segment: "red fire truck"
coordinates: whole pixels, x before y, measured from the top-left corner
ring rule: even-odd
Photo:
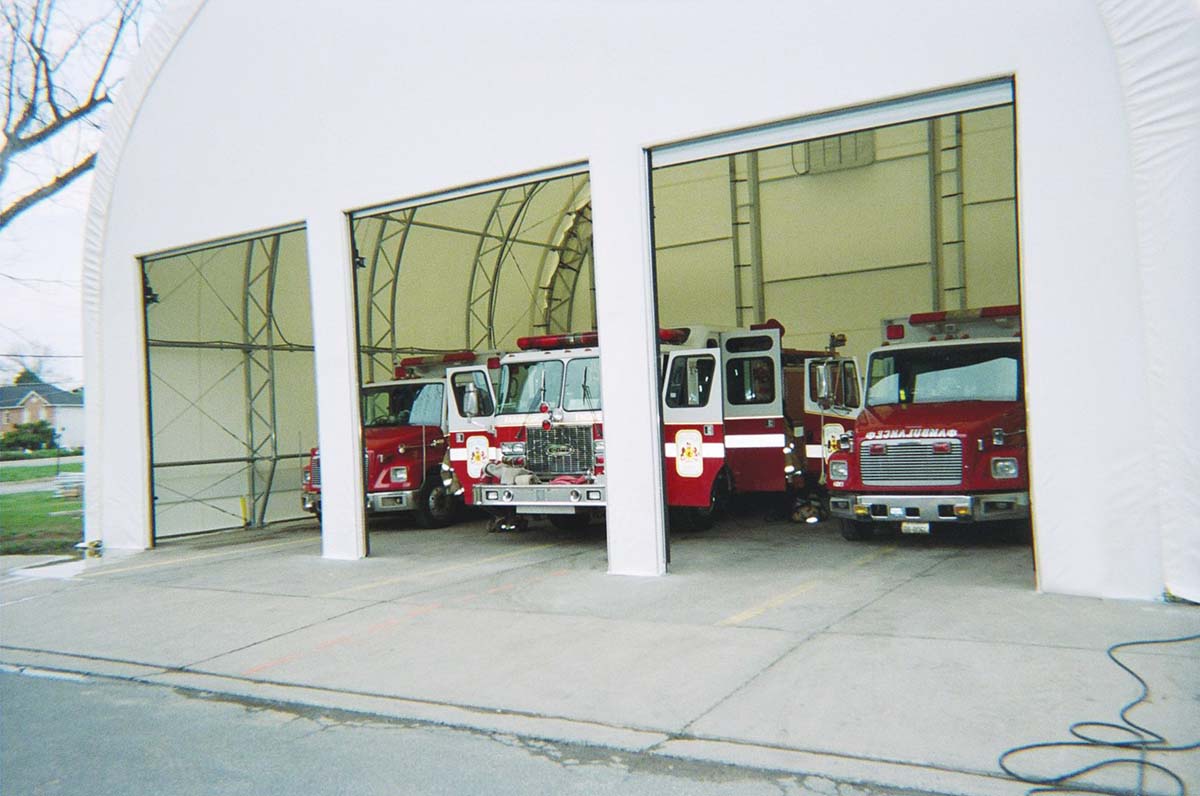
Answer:
[[[815,450],[814,475],[821,473],[820,422],[807,420],[807,407],[851,420],[856,409],[851,406],[818,406],[815,390],[809,400],[807,387],[808,364],[818,361],[830,366],[822,371],[846,374],[856,400],[858,380],[853,361],[825,352],[784,352],[781,347],[782,327],[773,321],[748,330],[724,331],[695,327],[662,330],[661,396],[667,500],[675,522],[688,528],[705,529],[728,495],[734,492],[800,492],[809,451]],[[449,404],[450,460],[466,502],[488,508],[498,517],[497,529],[517,528],[527,514],[548,515],[557,527],[580,527],[606,505],[605,450],[601,404],[598,338],[595,332],[521,338],[518,351],[502,357],[498,391],[493,391],[489,375],[479,367],[450,368],[446,373],[454,398]]]
[[[842,520],[843,534],[849,540],[865,540],[880,526],[909,533],[928,533],[934,524],[961,524],[985,521],[1028,521],[1030,511],[1019,305],[923,313],[883,321],[884,345],[870,354],[864,407],[852,430],[841,436],[828,462],[831,513]]]
[[[446,418],[445,375],[448,365],[478,362],[486,374],[489,365],[498,366],[499,360],[494,354],[488,358],[468,350],[433,356],[410,357],[401,360],[395,370],[396,379],[364,385],[362,392],[365,504],[368,513],[379,514],[412,511],[422,527],[441,527],[454,521],[459,501],[443,480],[442,467],[446,449]],[[302,507],[319,516],[321,509],[321,471],[319,451],[313,447],[309,463],[302,470]]]

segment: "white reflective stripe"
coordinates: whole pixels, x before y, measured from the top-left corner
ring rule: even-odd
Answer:
[[[702,446],[702,458],[724,458],[725,454],[725,445],[721,443],[711,443],[705,442]],[[676,458],[676,447],[674,442],[667,442],[664,446],[664,456],[667,458]]]
[[[811,458],[823,458],[824,452],[823,446],[818,444],[809,444],[805,446],[806,457]]]
[[[726,434],[724,445],[728,448],[769,448],[774,447],[782,449],[786,444],[786,436],[780,432],[771,434]]]

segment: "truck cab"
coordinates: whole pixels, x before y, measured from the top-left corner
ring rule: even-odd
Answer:
[[[850,431],[840,436],[827,464],[831,513],[842,521],[844,537],[855,541],[869,538],[877,527],[886,526],[908,533],[928,533],[933,526],[999,521],[1027,521],[1030,514],[1021,339],[1018,306],[926,313],[884,321],[885,345],[869,354],[863,410]]]
[[[364,385],[361,396],[361,413],[363,428],[365,507],[368,514],[379,515],[411,511],[421,527],[441,527],[455,520],[459,502],[442,472],[447,449],[446,438],[447,406],[445,372],[447,364],[478,359],[473,352],[456,352],[439,357],[412,357],[401,360],[395,371],[396,379]],[[302,476],[302,507],[319,516],[321,507],[321,472],[319,451],[314,447]]]

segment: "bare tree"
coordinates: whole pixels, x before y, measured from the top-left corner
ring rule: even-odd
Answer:
[[[53,354],[47,346],[39,344],[30,344],[28,353],[0,354],[0,386],[11,384],[20,379],[26,374],[32,374],[42,381],[54,385],[60,385],[65,379],[56,364],[62,360],[61,356]]]
[[[73,1],[70,5],[74,13],[91,4],[96,13],[81,19],[57,8],[54,0],[5,0],[2,4],[3,25],[0,38],[6,60],[3,66],[2,111],[4,140],[0,155],[0,231],[25,210],[61,191],[94,166],[104,114],[119,84],[120,62],[138,46],[138,24],[143,11],[143,0],[99,0],[93,3]]]

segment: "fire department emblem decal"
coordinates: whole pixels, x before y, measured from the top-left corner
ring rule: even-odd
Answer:
[[[680,476],[688,478],[697,478],[703,474],[703,442],[701,433],[695,429],[682,429],[675,434],[675,459],[676,471]]]
[[[473,479],[481,478],[488,456],[488,438],[484,436],[472,436],[466,440],[467,466],[468,476]]]

